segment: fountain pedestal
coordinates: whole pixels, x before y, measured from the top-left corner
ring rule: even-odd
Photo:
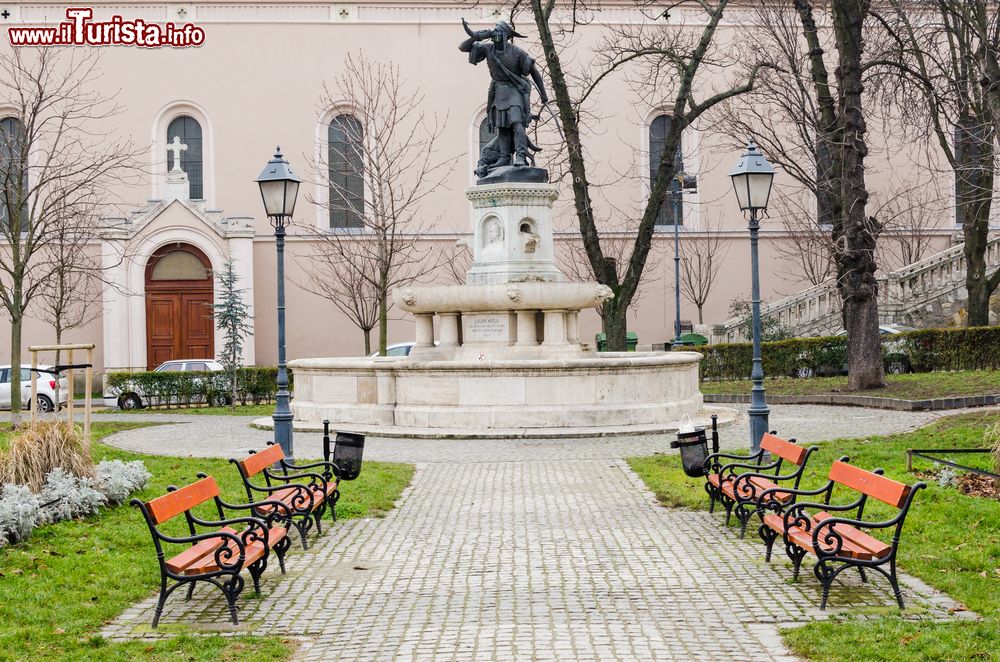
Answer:
[[[693,352],[597,353],[579,341],[579,311],[600,306],[613,295],[609,288],[598,283],[568,282],[555,263],[551,208],[558,195],[554,185],[534,182],[504,182],[474,186],[465,192],[473,207],[472,262],[464,285],[414,286],[393,291],[395,306],[415,316],[416,341],[409,357],[304,359],[292,362],[296,390],[293,408],[298,422],[317,425],[326,417],[339,429],[406,436],[596,436],[673,431],[685,417],[698,415],[703,403],[698,387],[698,365],[702,355]]]

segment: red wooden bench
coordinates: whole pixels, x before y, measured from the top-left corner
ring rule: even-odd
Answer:
[[[779,483],[789,484],[793,489],[798,487],[809,457],[818,449],[814,446],[807,448],[777,437],[774,432],[763,434],[760,452],[746,456],[721,453],[711,455],[705,460],[708,467],[705,486],[710,498],[710,512],[714,512],[715,501],[720,502],[726,510],[727,525],[734,511],[741,526],[740,537],[744,537],[749,520],[753,514],[760,511],[760,497],[767,491],[770,500],[788,504],[793,501],[793,493],[783,490]],[[795,466],[795,470],[787,474],[781,474],[782,466],[785,462]],[[765,453],[770,453],[774,461],[764,465]],[[722,465],[722,458],[742,461]]]
[[[823,503],[796,502],[782,513],[774,512],[763,515],[760,533],[767,546],[766,560],[770,560],[772,545],[779,535],[784,539],[786,552],[794,566],[794,578],[798,577],[801,561],[807,553],[817,556],[814,573],[823,586],[821,609],[825,609],[833,580],[848,567],[858,567],[863,581],[867,581],[865,569],[874,569],[888,579],[900,608],[905,608],[897,577],[896,562],[899,540],[906,516],[916,492],[926,486],[923,482],[907,485],[883,476],[881,469],[866,471],[841,460],[832,463],[826,487],[811,491],[795,490],[796,496],[806,494],[824,494]],[[886,521],[867,521],[863,519],[865,506],[869,496],[897,509],[895,516]],[[854,502],[843,505],[832,505],[830,501],[835,484],[849,488],[861,494]],[[886,529],[896,527],[889,543],[874,537],[861,529]],[[830,512],[848,514],[853,512],[854,517],[831,515]]]
[[[304,549],[308,547],[307,535],[314,523],[318,533],[322,534],[321,519],[328,507],[335,521],[335,506],[340,497],[339,486],[339,470],[334,463],[323,461],[302,465],[295,465],[286,461],[281,446],[270,443],[267,448],[259,452],[251,451],[250,456],[241,460],[230,459],[238,468],[250,501],[263,494],[268,501],[278,501],[286,507],[288,515],[287,520],[298,531]],[[266,503],[254,509],[255,516],[268,518],[275,515],[275,508],[273,504]],[[260,476],[265,484],[255,484],[251,479]],[[320,473],[305,471],[314,468],[322,468]],[[304,479],[309,482],[293,482]]]
[[[270,550],[274,551],[284,573],[284,555],[290,544],[285,527],[273,525],[254,517],[238,517],[226,519],[225,510],[246,510],[269,505],[278,514],[286,507],[281,503],[229,504],[221,500],[218,486],[214,478],[207,476],[184,488],[168,487],[168,494],[146,502],[133,498],[131,504],[141,509],[150,530],[161,569],[160,591],[152,625],[157,627],[166,600],[175,589],[187,583],[189,600],[197,582],[207,582],[219,588],[227,598],[232,622],[238,624],[236,601],[244,586],[241,570],[249,570],[255,590],[259,595],[260,577],[266,568]],[[190,536],[171,536],[161,530],[160,526],[181,514],[185,516]],[[194,515],[193,508],[213,500],[220,520],[207,520]],[[167,559],[163,547],[164,543],[176,545],[190,544],[188,548]]]

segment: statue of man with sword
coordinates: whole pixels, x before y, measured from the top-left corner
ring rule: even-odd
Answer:
[[[529,149],[538,150],[528,139],[527,128],[532,120],[538,118],[531,113],[530,97],[532,80],[538,91],[542,104],[548,104],[548,98],[541,75],[532,57],[511,42],[515,36],[523,38],[508,22],[499,21],[492,30],[472,31],[463,18],[463,26],[469,37],[458,46],[460,50],[469,54],[469,62],[474,65],[486,60],[491,76],[487,108],[488,127],[498,132],[498,140],[484,148],[477,174],[481,177],[498,168],[506,166],[522,167],[529,165]]]

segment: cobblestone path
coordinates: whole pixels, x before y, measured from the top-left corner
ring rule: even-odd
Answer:
[[[300,638],[298,656],[301,660],[758,660],[787,658],[776,628],[818,618],[819,585],[808,571],[797,584],[788,583],[790,569],[781,559],[765,565],[761,544],[750,536],[741,542],[714,514],[663,509],[621,458],[626,454],[665,449],[665,440],[600,440],[580,442],[404,442],[374,444],[369,458],[416,461],[418,470],[413,483],[387,518],[338,522],[306,553],[295,547],[286,577],[272,569],[264,576],[262,599],[241,599],[241,626],[229,626],[222,596],[209,587],[199,588],[189,603],[179,590],[167,603],[160,632],[150,630],[153,597],[130,608],[104,630],[113,639],[170,636],[183,625],[186,631],[239,632]],[[873,587],[862,586],[854,575],[845,572],[843,584],[833,590],[829,613],[864,613],[893,601],[885,582],[876,577]],[[903,589],[913,618],[947,618],[948,599],[909,579]],[[134,449],[141,429],[108,439],[114,445]],[[737,425],[723,435],[733,443],[744,438]],[[827,413],[823,424],[828,430],[843,424]]]

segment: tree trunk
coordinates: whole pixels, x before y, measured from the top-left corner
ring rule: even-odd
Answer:
[[[362,329],[363,333],[364,341],[364,356],[370,356],[371,352],[371,329]]]
[[[607,310],[604,320],[604,324],[608,351],[626,351],[627,322],[627,316],[628,308],[616,306],[612,303]]]
[[[59,413],[59,404],[61,399],[60,395],[61,387],[61,378],[58,372],[55,375],[55,382],[53,410],[55,413]],[[62,330],[61,325],[57,323],[55,326],[55,344],[60,346],[62,337]],[[61,361],[61,350],[56,350],[55,353],[54,367],[60,365]],[[71,394],[72,392],[72,385],[68,384]]]
[[[11,429],[16,429],[19,423],[21,408],[21,380],[19,367],[21,363],[21,345],[23,316],[19,312],[11,317],[11,359],[10,382],[11,410]]]
[[[387,313],[388,307],[387,303],[388,293],[388,279],[386,274],[381,273],[379,283],[379,353],[382,357],[387,355],[387,328],[388,318]]]
[[[861,61],[863,49],[863,24],[870,7],[870,0],[835,0],[832,5],[834,26],[839,59],[836,75],[838,82],[842,132],[842,143],[835,148],[840,150],[841,174],[839,190],[844,209],[834,228],[834,239],[838,241],[838,286],[844,305],[844,321],[848,336],[848,389],[855,390],[884,387],[884,371],[879,330],[875,252],[877,236],[875,221],[866,216],[867,193],[864,161],[868,151],[865,140],[866,126],[862,104],[863,83]]]
[[[992,205],[994,169],[993,164],[994,150],[989,143],[993,137],[993,132],[987,132],[988,141],[978,141],[975,145],[967,144],[960,164],[958,182],[959,186],[958,203],[962,209],[964,244],[964,253],[966,260],[966,284],[968,296],[966,325],[972,327],[989,325],[989,301],[1000,277],[996,273],[992,279],[987,271],[986,252],[989,235],[989,221]],[[973,140],[977,134],[970,130],[967,134]]]
[[[697,304],[698,321],[699,325],[703,325],[704,324],[703,319],[703,305],[705,304],[699,304],[698,306]]]

